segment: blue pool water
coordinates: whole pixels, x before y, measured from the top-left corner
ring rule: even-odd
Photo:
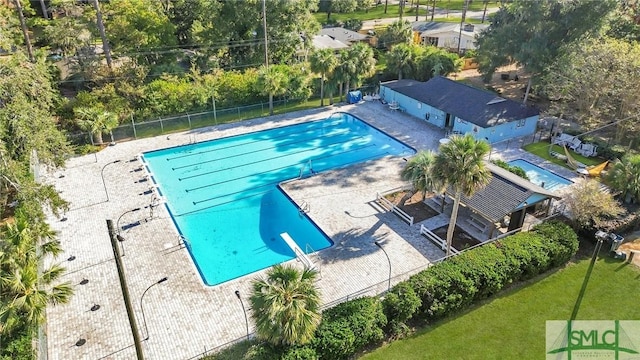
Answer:
[[[555,191],[572,184],[573,182],[565,178],[538,166],[524,159],[516,159],[518,160],[509,161],[508,164],[513,166],[517,166],[521,168],[525,171],[531,182],[548,190]]]
[[[304,252],[310,253],[333,245],[326,235],[277,187],[280,182],[298,177],[391,155],[411,155],[416,151],[349,114],[338,113],[325,120],[315,121],[236,136],[144,153],[143,160],[152,176],[180,233],[187,239],[188,249],[205,283],[215,285],[294,258],[294,254],[281,237],[281,233],[287,232]]]

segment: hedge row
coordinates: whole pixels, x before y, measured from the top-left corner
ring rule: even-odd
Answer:
[[[280,349],[258,344],[254,346],[253,353],[242,358],[267,360],[276,359],[299,360],[324,359],[338,360],[347,359],[366,348],[378,344],[387,336],[393,337],[407,331],[406,321],[413,319],[430,322],[455,313],[477,301],[494,295],[511,283],[528,279],[567,262],[578,250],[577,234],[566,224],[556,221],[552,221],[536,226],[531,232],[519,233],[498,241],[465,252],[453,258],[435,265],[394,286],[382,301],[372,297],[360,298],[340,304],[324,312],[322,321],[311,344],[305,346]]]

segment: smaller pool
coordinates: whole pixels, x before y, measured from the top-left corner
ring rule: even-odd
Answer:
[[[518,159],[507,162],[510,165],[517,166],[523,169],[531,182],[548,190],[555,191],[563,188],[574,183],[572,181],[565,178],[523,159]]]

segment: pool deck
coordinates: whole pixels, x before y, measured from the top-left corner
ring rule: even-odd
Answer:
[[[68,270],[64,279],[75,285],[75,293],[69,304],[48,307],[46,331],[48,359],[135,359],[133,339],[124,304],[106,224],[108,218],[127,228],[120,234],[125,238],[123,262],[134,313],[143,339],[142,348],[147,359],[195,359],[213,348],[246,337],[245,319],[241,304],[234,292],[239,290],[245,306],[249,307],[250,282],[265,270],[215,286],[204,285],[186,249],[180,245],[178,234],[168,213],[163,206],[150,211],[151,191],[136,155],[142,152],[324,118],[337,111],[350,112],[416,149],[436,149],[445,132],[403,113],[389,111],[387,107],[376,102],[332,107],[222,125],[122,143],[108,147],[98,153],[69,159],[66,168],[48,173],[43,180],[54,185],[71,204],[68,212],[60,217],[50,216],[51,227],[58,232],[64,253],[57,258]],[[392,285],[443,257],[445,253],[418,234],[419,225],[410,226],[394,215],[383,211],[375,202],[376,193],[406,185],[398,176],[405,162],[402,158],[386,158],[286,182],[282,186],[297,203],[308,202],[308,215],[334,240],[334,246],[314,254],[311,259],[321,272],[319,283],[324,304],[328,306],[362,294],[372,295],[386,291],[389,272],[387,257],[373,242],[379,240],[388,255],[391,266]],[[570,178],[577,177],[564,169],[557,169],[510,144],[512,148],[496,149],[492,155],[507,160],[523,158]],[[87,341],[82,347],[74,345],[80,338]],[[168,281],[154,285],[162,277],[168,277]],[[91,306],[100,305],[98,311],[91,311]],[[249,327],[252,334],[254,329],[250,319]],[[291,264],[303,265],[292,259]]]

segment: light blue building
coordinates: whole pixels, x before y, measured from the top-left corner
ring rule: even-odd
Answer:
[[[382,99],[389,103],[397,104],[398,109],[434,125],[452,132],[464,134],[470,133],[477,139],[484,139],[490,143],[494,143],[514,138],[535,134],[540,110],[503,98],[485,90],[480,89],[439,76],[425,82],[413,80],[400,80],[385,82],[380,85],[380,95]]]

